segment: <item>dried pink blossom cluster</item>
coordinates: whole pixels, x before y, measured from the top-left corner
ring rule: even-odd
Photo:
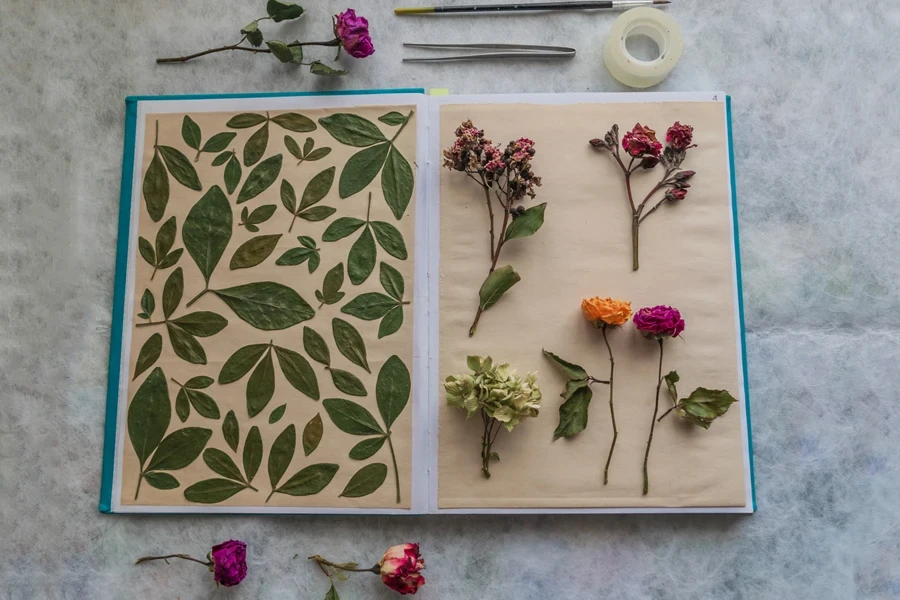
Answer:
[[[667,130],[666,137],[666,141],[673,149],[682,151],[692,147],[696,147],[696,144],[692,144],[693,127],[688,125],[682,125],[677,121]]]
[[[643,126],[638,122],[632,130],[623,135],[622,144],[623,149],[632,157],[639,158],[646,156],[658,157],[662,149],[662,144],[657,140],[655,130]]]
[[[535,153],[534,142],[526,137],[511,141],[503,151],[489,139],[484,137],[484,131],[476,128],[471,120],[467,120],[457,128],[455,134],[457,138],[452,146],[444,151],[444,166],[457,171],[462,171],[481,178],[490,186],[504,178],[509,190],[509,197],[511,201],[519,200],[525,196],[535,197],[534,187],[541,187],[541,178],[534,175],[531,164],[531,160]]]

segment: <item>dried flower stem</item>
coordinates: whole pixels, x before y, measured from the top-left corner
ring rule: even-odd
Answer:
[[[495,238],[495,221],[490,192],[490,187],[482,174],[480,183],[484,189],[489,213],[490,223],[491,263],[488,273],[489,276],[496,268],[505,239],[506,231],[509,224],[510,212],[512,202],[509,198],[509,184],[508,182],[509,170],[507,170],[507,184],[505,194],[507,198],[507,202],[503,201],[499,193],[497,195],[497,200],[503,209],[504,216],[498,237]],[[484,309],[479,305],[475,317],[469,331],[469,337],[474,336],[479,321]]]
[[[168,559],[177,558],[195,562],[208,567],[212,566],[214,563],[207,561],[203,561],[192,557],[186,554],[169,554],[171,555],[159,556],[147,556],[136,559],[135,564],[141,564],[139,563],[155,560],[165,560],[168,564]]]
[[[615,416],[613,397],[613,383],[615,362],[607,336],[607,325],[601,328],[603,338],[608,351],[610,363],[609,388],[609,404],[611,419],[613,430],[613,436],[609,452],[604,471],[604,475],[603,482],[605,486],[608,482],[608,474],[617,439],[618,434]]]
[[[482,470],[484,477],[488,479],[491,477],[490,468],[490,463],[493,444],[502,426],[496,419],[489,417],[482,409],[481,413],[484,424],[484,431],[482,441],[482,450],[481,455],[483,463]]]
[[[331,576],[324,567],[327,566],[336,569],[352,572],[368,572],[380,574],[381,567],[377,564],[370,568],[357,568],[356,563],[334,563],[318,555],[308,556],[308,560],[314,560],[330,579]]]
[[[173,63],[183,63],[210,54],[232,50],[248,51],[254,53],[271,53],[271,50],[267,48],[249,47],[240,45],[247,39],[245,35],[240,41],[232,45],[227,45],[202,51],[192,54],[179,57],[159,58],[155,59],[158,64]],[[290,47],[317,46],[326,46],[331,47],[340,46],[340,40],[336,38],[334,40],[323,42],[295,42],[284,45]],[[308,65],[312,63],[299,63],[304,65]]]
[[[653,416],[643,464],[643,495],[647,495],[649,490],[648,463],[650,448],[652,443],[653,435],[659,409],[659,396],[663,379],[662,374],[663,352],[663,340],[661,337],[658,341],[660,349],[658,376],[658,382],[656,390],[655,408]]]

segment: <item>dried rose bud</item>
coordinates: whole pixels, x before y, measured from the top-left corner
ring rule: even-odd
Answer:
[[[670,201],[674,201],[683,200],[687,194],[687,190],[683,189],[675,188],[677,189],[668,190],[665,195],[665,199]]]
[[[642,159],[640,166],[645,169],[651,169],[658,165],[661,160],[657,157],[651,156],[647,156]]]
[[[680,171],[676,173],[673,177],[673,181],[685,181],[689,179],[695,175],[695,171],[691,170],[683,170],[685,171]]]
[[[408,543],[390,547],[385,553],[379,563],[381,577],[384,584],[402,595],[414,595],[420,587],[425,584],[425,579],[420,573],[425,567],[424,561],[421,557],[418,544],[412,543]]]
[[[589,144],[595,148],[599,149],[604,148],[604,149],[608,147],[606,142],[597,138],[595,138],[591,140],[590,139]]]

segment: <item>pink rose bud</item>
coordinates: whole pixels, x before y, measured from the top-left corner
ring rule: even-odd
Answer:
[[[238,585],[247,576],[246,551],[246,545],[243,541],[229,540],[213,547],[211,553],[211,559],[214,565],[210,568],[214,571],[214,581],[227,587]]]
[[[414,594],[424,584],[426,579],[419,572],[425,568],[425,564],[419,553],[419,545],[414,543],[407,543],[390,547],[385,553],[379,563],[382,580],[387,586],[403,595]]]
[[[667,200],[674,201],[683,200],[687,194],[687,190],[678,188],[667,191],[665,197]]]
[[[691,170],[683,170],[685,171],[680,171],[675,174],[673,178],[676,181],[686,181],[695,175],[695,171]]]
[[[335,16],[335,34],[348,54],[356,58],[364,58],[374,53],[374,48],[369,32],[367,19],[357,15],[353,9],[349,9]]]

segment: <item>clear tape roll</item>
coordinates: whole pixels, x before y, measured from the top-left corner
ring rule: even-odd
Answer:
[[[620,15],[612,25],[603,50],[604,62],[611,75],[617,80],[625,85],[636,88],[645,88],[653,86],[663,81],[677,64],[683,49],[683,41],[680,29],[674,18],[656,8],[638,7],[629,10]],[[640,60],[629,53],[626,47],[626,38],[636,35],[645,35],[657,44],[660,54],[656,59],[649,61]]]

